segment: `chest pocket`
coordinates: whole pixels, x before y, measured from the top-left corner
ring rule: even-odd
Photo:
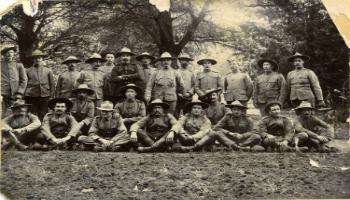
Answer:
[[[298,73],[298,75],[291,77],[291,82],[292,86],[295,85],[293,86],[297,85],[300,86],[305,85],[303,86],[308,86],[310,85],[309,80],[307,74],[301,74],[299,75]]]

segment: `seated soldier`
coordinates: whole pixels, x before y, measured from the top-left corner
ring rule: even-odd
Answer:
[[[134,142],[140,142],[143,146],[138,147],[138,152],[149,152],[157,150],[160,150],[173,142],[174,136],[174,131],[171,131],[173,127],[177,122],[175,118],[172,114],[168,113],[169,105],[165,103],[159,99],[155,99],[149,104],[148,109],[150,113],[148,115],[132,125],[130,129],[131,135],[131,140]]]
[[[79,132],[72,128],[78,126],[78,124],[74,117],[70,113],[72,106],[72,102],[65,98],[56,98],[49,101],[48,106],[52,111],[46,114],[44,118],[42,123],[41,132],[45,137],[51,149],[71,149],[76,140],[76,136]]]
[[[193,99],[190,103],[186,104],[185,108],[186,114],[182,117],[179,120],[175,126],[172,130],[177,133],[177,139],[180,142],[174,145],[174,150],[178,151],[183,152],[194,150],[199,150],[207,144],[210,144],[215,141],[215,135],[213,131],[212,133],[211,127],[211,123],[210,121],[203,112],[203,109],[206,109],[209,105],[196,99]]]
[[[254,122],[245,114],[247,107],[243,105],[237,100],[230,104],[225,106],[231,109],[231,113],[226,115],[214,126],[213,130],[216,131],[217,139],[218,141],[226,146],[231,147],[235,149],[245,149],[244,147],[247,147],[246,150],[252,148],[253,151],[264,151],[263,147],[258,145],[261,141],[261,136],[253,132]],[[256,146],[255,149],[251,147]]]
[[[256,132],[262,137],[262,146],[268,151],[276,151],[278,150],[282,152],[285,151],[289,151],[292,149],[288,146],[292,140],[294,136],[294,129],[292,121],[286,117],[281,115],[281,103],[278,101],[271,101],[266,104],[265,111],[268,115],[262,118],[262,120],[258,123]]]
[[[204,111],[206,115],[209,119],[210,120],[212,125],[214,125],[223,118],[226,114],[231,112],[229,108],[225,107],[225,104],[221,103],[220,100],[220,93],[222,89],[210,89],[212,90],[207,90],[205,94],[199,98],[204,102],[209,102],[209,104],[208,108]]]
[[[121,116],[118,114],[113,114],[114,110],[113,107],[113,103],[109,101],[104,101],[101,106],[96,108],[100,111],[100,115],[95,117],[93,121],[89,131],[88,136],[80,136],[78,139],[79,142],[82,143],[84,148],[87,149],[92,148],[96,151],[117,151],[126,150],[130,141],[130,137],[127,133],[127,130],[124,124],[123,124]]]
[[[79,132],[80,131],[82,135],[87,135],[89,129],[95,114],[95,105],[93,101],[89,99],[89,96],[93,95],[94,91],[87,86],[89,85],[84,84],[80,84],[77,88],[72,90],[72,94],[76,97],[71,99],[71,100],[73,104],[71,111],[71,113],[78,123],[78,126],[74,127],[75,131]]]
[[[29,104],[25,104],[24,100],[18,100],[10,107],[12,111],[11,115],[3,119],[3,124],[2,133],[4,137],[3,139],[3,143],[2,147],[4,150],[8,149],[13,146],[20,150],[24,150],[28,149],[28,145],[34,144],[40,129],[41,123],[38,117],[28,112],[28,108]]]
[[[295,129],[296,133],[295,138],[295,144],[296,150],[299,150],[299,146],[305,146],[309,148],[309,149],[313,149],[320,152],[329,152],[334,149],[327,147],[327,143],[331,141],[334,135],[334,132],[331,126],[317,117],[313,115],[314,108],[310,103],[306,101],[302,101],[300,105],[295,108],[296,113],[298,117],[295,123]]]
[[[142,98],[143,93],[142,89],[138,87],[134,84],[129,84],[119,89],[120,90],[120,94],[125,94],[125,99],[121,102],[117,103],[115,106],[116,113],[118,113],[122,116],[124,124],[128,130],[130,129],[131,125],[141,119],[141,118],[146,116],[146,110],[144,102],[140,100],[136,99],[136,97]]]

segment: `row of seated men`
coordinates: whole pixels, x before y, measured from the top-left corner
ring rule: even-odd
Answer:
[[[330,152],[336,150],[326,145],[332,140],[334,133],[332,128],[326,123],[313,115],[314,108],[310,102],[304,101],[295,109],[297,116],[297,120],[292,120],[285,116],[281,115],[281,103],[277,101],[268,102],[265,108],[267,115],[261,118],[257,124],[246,113],[247,107],[238,101],[234,101],[227,105],[220,103],[219,98],[220,89],[208,90],[200,99],[194,98],[184,106],[184,113],[178,120],[168,111],[170,106],[166,103],[159,99],[154,99],[147,105],[142,101],[137,99],[138,95],[143,93],[142,89],[134,84],[128,84],[120,89],[125,99],[115,105],[109,101],[104,101],[98,108],[96,117],[94,103],[88,98],[94,91],[86,85],[82,84],[72,92],[78,97],[72,101],[66,98],[56,98],[49,101],[50,112],[46,114],[42,122],[34,115],[27,111],[31,105],[19,99],[11,106],[12,114],[4,119],[2,133],[4,137],[2,144],[3,149],[16,148],[20,150],[32,149],[37,150],[62,149],[73,150],[114,151],[126,151],[137,148],[139,152],[169,151],[184,152],[200,150],[215,143],[219,143],[232,150],[253,151],[307,151]]]
[[[230,63],[232,72],[226,74],[224,78],[218,73],[212,70],[212,66],[217,64],[216,59],[204,57],[196,63],[204,69],[195,75],[189,68],[193,59],[187,54],[181,54],[176,58],[166,52],[162,53],[157,59],[148,53],[143,53],[137,56],[127,48],[122,48],[118,53],[112,50],[103,52],[102,56],[96,53],[92,54],[85,62],[89,67],[79,72],[76,65],[82,61],[71,55],[62,63],[69,69],[59,74],[57,82],[54,80],[52,70],[44,66],[47,54],[38,50],[33,51],[31,58],[34,64],[26,70],[22,65],[14,60],[15,47],[2,50],[3,59],[1,65],[1,88],[3,100],[3,111],[11,106],[14,94],[23,95],[27,103],[32,104],[31,112],[37,115],[41,121],[48,110],[47,104],[51,98],[58,97],[71,98],[73,90],[80,84],[86,84],[95,91],[90,97],[98,108],[103,100],[109,100],[116,104],[124,97],[119,88],[133,82],[145,92],[139,95],[148,103],[153,99],[160,99],[169,105],[169,112],[178,117],[180,111],[186,103],[190,102],[195,93],[202,97],[208,89],[219,88],[223,89],[222,93],[227,103],[237,100],[246,106],[248,101],[252,99],[255,107],[260,109],[261,114],[265,115],[265,107],[267,102],[278,99],[283,105],[286,101],[296,107],[304,100],[309,101],[316,108],[324,105],[321,88],[316,74],[311,70],[303,67],[310,58],[306,55],[296,54],[287,59],[295,66],[295,69],[289,72],[286,78],[280,73],[278,64],[270,59],[262,59],[258,60],[258,66],[263,73],[256,77],[253,83],[248,74],[239,72],[240,64]],[[132,57],[138,60],[138,64],[133,62]],[[114,58],[118,58],[118,62],[114,62]],[[178,59],[180,66],[176,65]]]

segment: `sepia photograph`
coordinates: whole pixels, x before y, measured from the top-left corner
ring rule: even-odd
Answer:
[[[0,0],[1,131],[0,168],[0,200],[127,199],[350,199],[350,91],[350,0]]]

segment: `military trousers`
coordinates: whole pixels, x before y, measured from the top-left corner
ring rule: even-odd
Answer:
[[[231,133],[223,131],[217,131],[217,133],[221,133],[222,134],[218,134],[222,137],[226,137],[231,140],[233,141],[240,146],[245,147],[249,146],[252,147],[261,143],[262,140],[260,135],[251,132],[241,133]]]
[[[39,117],[40,121],[42,121],[44,117],[48,112],[48,102],[50,101],[50,97],[29,97],[27,96],[25,97],[26,103],[31,104],[30,109],[31,113]]]

